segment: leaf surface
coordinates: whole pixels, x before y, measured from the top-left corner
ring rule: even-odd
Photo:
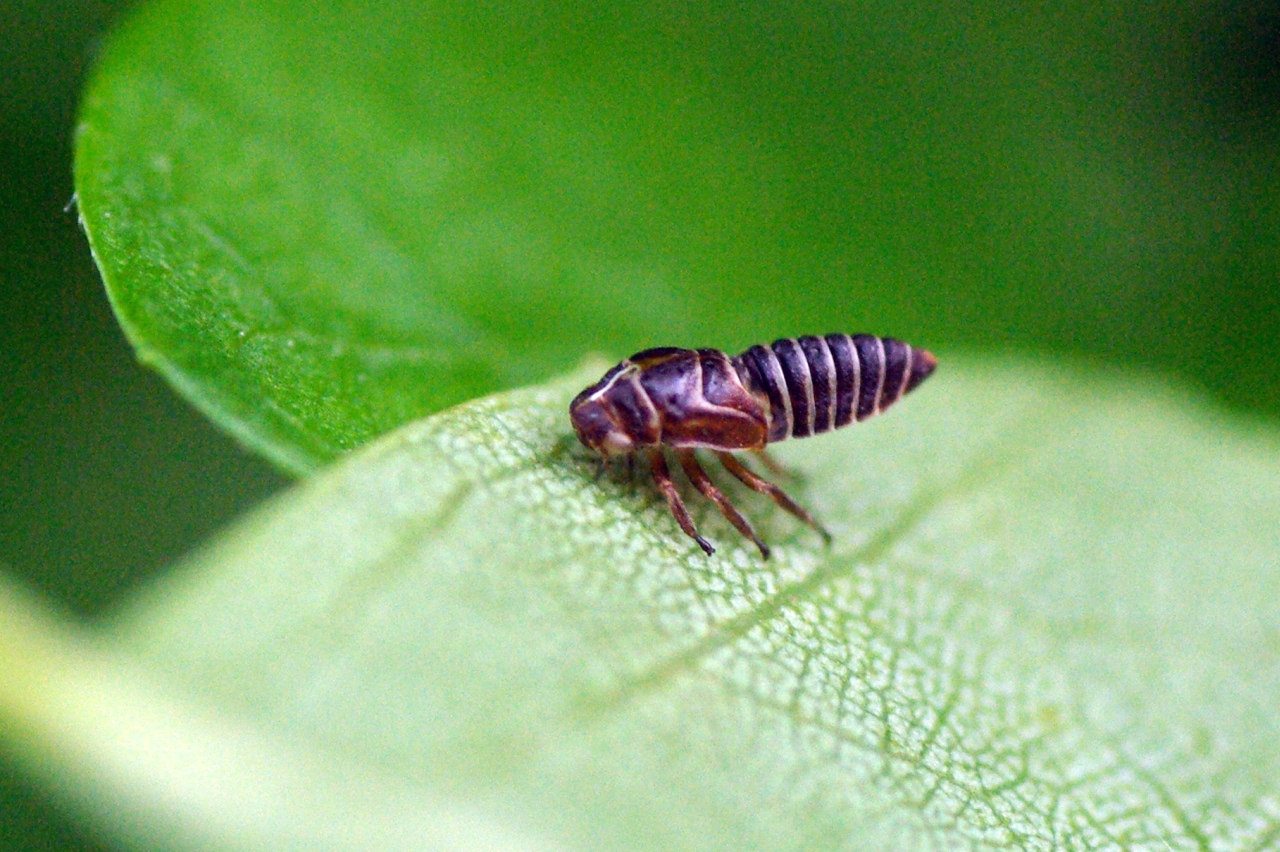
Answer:
[[[1280,829],[1279,575],[1275,544],[1280,522],[1280,441],[1273,431],[1250,429],[1156,386],[1035,369],[944,362],[937,376],[883,417],[830,435],[780,445],[779,458],[797,472],[787,487],[834,532],[832,547],[757,496],[725,485],[777,550],[767,563],[702,501],[691,498],[697,521],[720,550],[709,559],[681,534],[651,484],[620,469],[602,477],[567,427],[566,402],[601,370],[598,365],[563,381],[472,402],[403,428],[293,491],[233,530],[121,616],[114,638],[174,690],[243,721],[323,766],[335,759],[412,789],[459,801],[526,843],[564,849],[1274,849]]]

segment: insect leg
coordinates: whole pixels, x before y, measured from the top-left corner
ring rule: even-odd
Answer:
[[[822,535],[825,541],[829,544],[831,540],[830,534],[811,516],[788,496],[776,485],[765,480],[745,467],[739,460],[727,451],[717,451],[716,454],[726,469],[751,489],[768,495],[781,507],[807,523]]]
[[[744,535],[756,544],[765,559],[769,559],[770,549],[757,535],[749,522],[731,503],[728,499],[711,481],[699,464],[691,450],[679,450],[676,455],[689,479],[702,494],[715,503],[725,517]]]
[[[786,477],[793,477],[794,473],[788,469],[779,462],[763,448],[752,451],[765,467],[774,474]]]
[[[665,498],[672,513],[683,531],[697,542],[707,555],[714,554],[714,547],[699,535],[691,518],[679,495],[661,450],[655,449],[648,453],[652,477]]]

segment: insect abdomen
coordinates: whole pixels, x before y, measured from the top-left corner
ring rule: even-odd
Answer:
[[[884,410],[932,373],[937,360],[925,350],[916,349],[894,338],[859,335],[830,334],[823,337],[808,336],[774,341],[769,347],[755,345],[732,360],[747,387],[768,401],[769,442],[818,434],[863,420]]]

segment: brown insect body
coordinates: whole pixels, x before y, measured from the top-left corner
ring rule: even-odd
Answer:
[[[580,441],[607,456],[645,451],[654,476],[681,528],[709,554],[715,550],[697,532],[671,480],[661,448],[671,447],[696,489],[715,502],[731,523],[757,544],[767,559],[770,550],[702,470],[692,452],[697,448],[713,450],[730,472],[752,489],[763,493],[829,538],[824,529],[777,487],[751,472],[730,453],[737,450],[762,451],[768,443],[826,432],[879,413],[932,374],[937,360],[930,353],[889,337],[834,335],[775,340],[769,347],[755,346],[732,358],[717,349],[658,348],[645,350],[625,359],[577,396],[570,405],[570,417]]]

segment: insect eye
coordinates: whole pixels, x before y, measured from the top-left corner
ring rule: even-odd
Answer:
[[[616,436],[619,432],[608,411],[598,401],[584,400],[571,410],[571,419],[575,430],[583,444],[594,449],[602,449],[609,447],[610,451],[619,452],[611,446],[616,444]]]

